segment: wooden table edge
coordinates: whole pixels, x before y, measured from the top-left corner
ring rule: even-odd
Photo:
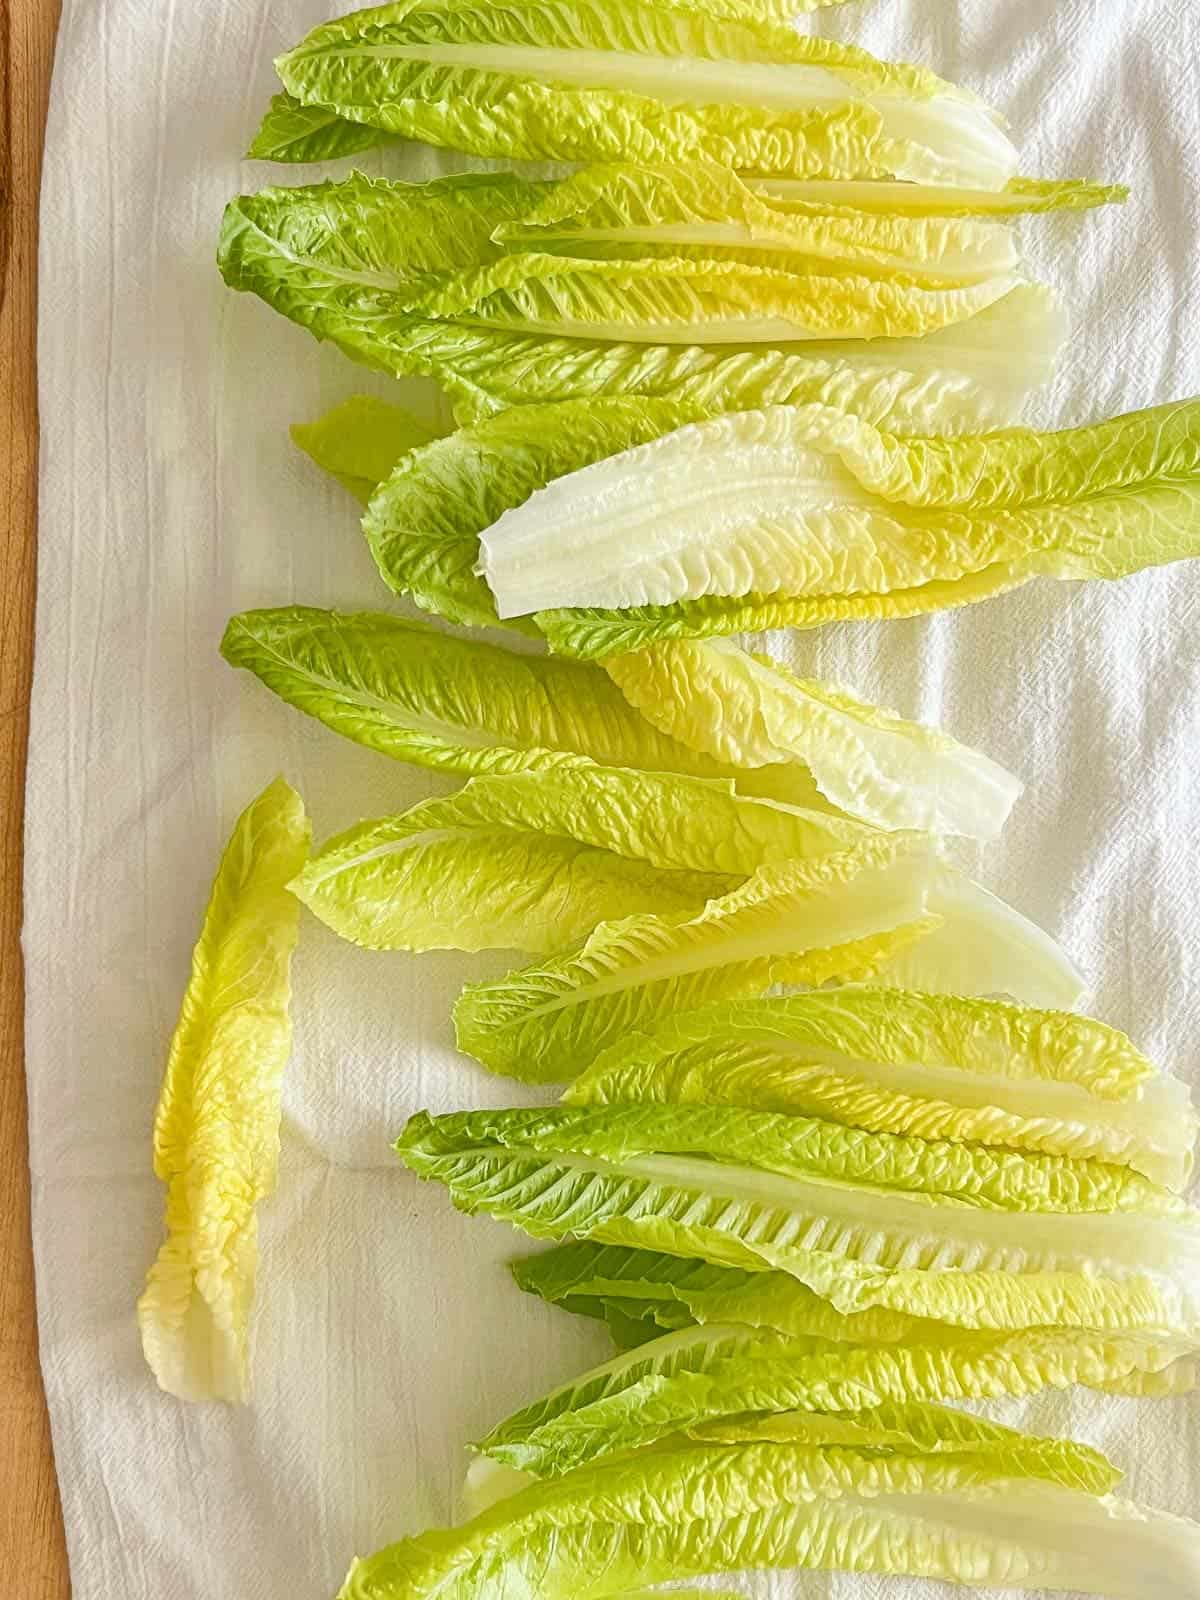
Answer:
[[[59,0],[0,0],[0,403],[5,428],[0,439],[0,526],[3,538],[0,592],[0,1137],[0,1594],[43,1600],[61,1600],[69,1594],[68,1567],[49,1427],[38,1359],[29,1205],[30,1195],[23,1037],[24,997],[20,946],[25,763],[32,664],[37,522],[36,281],[40,169]]]

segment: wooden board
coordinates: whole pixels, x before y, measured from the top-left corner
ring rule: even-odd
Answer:
[[[0,1595],[40,1600],[62,1600],[69,1592],[66,1557],[47,1417],[38,1364],[30,1239],[23,1038],[23,984],[20,949],[23,802],[36,557],[37,433],[35,358],[38,187],[45,116],[59,0],[0,0],[0,555]]]

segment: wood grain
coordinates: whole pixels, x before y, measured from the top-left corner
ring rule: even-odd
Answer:
[[[23,800],[36,562],[37,426],[35,354],[38,189],[45,118],[59,0],[0,0],[0,771],[0,1595],[42,1600],[60,1600],[69,1593],[66,1556],[47,1417],[38,1364],[30,1237],[23,1038],[23,980],[20,951]]]

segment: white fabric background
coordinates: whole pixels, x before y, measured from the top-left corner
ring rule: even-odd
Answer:
[[[358,954],[306,918],[296,971],[296,1048],[288,1076],[279,1192],[263,1209],[260,1295],[249,1409],[186,1408],[157,1391],[141,1358],[132,1308],[160,1237],[162,1196],[150,1172],[149,1132],[162,1064],[218,849],[239,809],[280,769],[305,792],[321,838],[355,818],[405,806],[443,782],[343,743],[219,661],[216,643],[233,609],[278,603],[385,605],[348,500],[289,445],[285,427],[364,387],[395,393],[253,300],[224,290],[212,262],[221,205],[237,190],[310,175],[238,162],[272,87],[271,58],[323,17],[326,0],[66,0],[49,124],[42,215],[40,580],[27,839],[28,1060],[41,1340],[77,1600],[318,1600],[333,1593],[352,1554],[453,1515],[465,1439],[605,1350],[597,1329],[519,1296],[501,1265],[523,1242],[503,1226],[454,1214],[443,1192],[407,1177],[387,1147],[407,1114],[517,1098],[451,1051],[447,1009],[460,982],[487,960]],[[982,870],[994,887],[1063,936],[1096,981],[1096,1009],[1188,1074],[1198,1072],[1200,569],[1175,568],[1109,587],[1039,586],[942,619],[831,629],[794,642],[794,659],[979,744],[1026,776],[1030,792]],[[1040,415],[1072,421],[1200,391],[1200,76],[1189,0],[880,0],[824,21],[823,27],[968,81],[1010,112],[1030,173],[1103,175],[1133,184],[1132,204],[1089,220],[1026,224],[1032,254],[1069,298],[1077,324],[1065,371]],[[1037,1427],[1069,1429],[1117,1453],[1139,1498],[1200,1515],[1200,1433],[1195,1406],[1074,1396],[1006,1408]],[[931,1595],[923,1586],[808,1575],[776,1589],[811,1596]],[[415,175],[457,162],[414,151],[393,168]]]

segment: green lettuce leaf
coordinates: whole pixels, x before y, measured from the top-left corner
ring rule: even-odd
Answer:
[[[777,981],[822,983],[833,977],[864,976],[895,955],[900,942],[928,931],[924,890],[932,869],[928,848],[905,836],[879,836],[836,854],[764,868],[690,919],[648,915],[599,925],[583,945],[569,954],[464,989],[453,1011],[458,1045],[490,1069],[534,1082],[572,1078],[606,1045],[667,1009],[683,1009],[715,999],[762,992]]]
[[[784,266],[754,264],[736,259],[655,255],[603,260],[528,251],[439,279],[401,306],[440,319],[463,319],[504,330],[598,340],[672,344],[736,345],[806,341],[920,338],[971,318],[1000,301],[1024,281],[1013,272],[967,283],[924,287],[909,274],[878,278],[846,272],[796,272]]]
[[[536,954],[553,954],[581,940],[602,919],[631,914],[695,915],[710,898],[726,892],[738,880],[713,873],[668,870],[558,836],[485,825],[471,817],[464,826],[453,800],[424,802],[413,814],[360,824],[329,841],[291,888],[311,911],[340,936],[370,950],[511,949]]]
[[[275,63],[284,87],[296,99],[396,135],[493,157],[576,162],[635,159],[667,162],[702,156],[742,170],[799,177],[868,178],[895,176],[921,181],[1000,189],[1013,175],[1017,157],[996,116],[976,99],[919,68],[879,62],[862,50],[802,34],[755,11],[702,0],[526,0],[505,4],[490,0],[472,6],[404,0],[321,25]]]
[[[902,441],[824,407],[777,408],[696,422],[557,479],[505,513],[480,534],[481,562],[502,617],[535,613],[553,645],[570,653],[600,654],[668,637],[935,609],[1038,576],[1119,578],[1142,568],[1194,556],[1200,402],[1183,402],[1052,435],[1019,430],[967,440]],[[737,505],[726,504],[730,484],[737,484]],[[610,530],[622,528],[619,556]]]
[[[166,1239],[150,1271],[137,1310],[144,1354],[161,1388],[185,1400],[245,1401],[248,1393],[249,1330],[257,1256],[256,1203],[274,1189],[279,1145],[281,1081],[291,1044],[290,965],[297,934],[298,906],[285,889],[307,856],[310,830],[300,796],[278,778],[242,814],[225,849],[210,897],[165,1071],[154,1127],[154,1172],[167,1189]]]
[[[360,153],[388,141],[388,136],[379,129],[346,120],[327,108],[314,104],[306,105],[284,92],[274,96],[247,153],[247,159],[300,163],[324,162]]]
[[[1147,1211],[1015,1212],[933,1193],[907,1192],[834,1179],[788,1177],[756,1167],[685,1154],[598,1155],[571,1146],[571,1126],[546,1112],[511,1111],[413,1117],[396,1145],[402,1159],[419,1176],[445,1183],[458,1209],[492,1215],[543,1239],[583,1238],[703,1258],[718,1265],[787,1273],[845,1312],[881,1307],[961,1325],[985,1294],[996,1300],[989,1313],[1001,1325],[1025,1304],[1023,1325],[1055,1324],[1044,1302],[1076,1293],[1080,1280],[1099,1280],[1096,1299],[1110,1282],[1146,1298],[1150,1325],[1191,1328],[1197,1324],[1200,1233],[1195,1213],[1161,1214],[1174,1198],[1160,1193]],[[651,1139],[659,1150],[676,1149],[700,1123],[673,1107]],[[650,1123],[623,1118],[618,1129],[624,1148],[632,1151],[639,1131],[651,1142]],[[592,1120],[584,1131],[589,1151],[605,1146],[600,1125]],[[742,1128],[725,1110],[705,1131],[713,1139],[722,1123]]]
[[[1129,1165],[1165,1187],[1181,1191],[1191,1172],[1198,1121],[1186,1084],[1158,1072],[1124,1035],[1093,1019],[1063,1012],[1037,1011],[994,1001],[850,986],[836,991],[731,1003],[663,1019],[605,1052],[563,1095],[567,1103],[601,1105],[630,1101],[729,1105],[832,1119],[850,1126]]]
[[[575,1076],[614,1040],[647,1028],[660,1013],[763,993],[776,982],[806,987],[871,978],[941,994],[968,987],[970,993],[1010,995],[1034,1005],[1069,1008],[1084,994],[1084,982],[1063,949],[1027,918],[956,871],[933,860],[915,835],[891,835],[909,861],[894,860],[881,870],[921,889],[890,924],[874,921],[874,909],[863,904],[875,890],[864,883],[815,930],[812,921],[830,889],[816,886],[818,874],[839,878],[843,867],[834,859],[761,870],[694,916],[636,915],[598,926],[578,951],[464,989],[454,1010],[458,1044],[491,1070],[531,1081],[561,1081]],[[857,872],[856,861],[886,862],[887,836],[875,835],[844,854],[847,875]],[[962,949],[972,952],[970,986],[962,983]]]
[[[1050,379],[1068,327],[1058,298],[1042,286],[1023,285],[975,316],[919,339],[813,341],[746,346],[652,345],[518,334],[469,325],[402,317],[351,326],[330,318],[329,333],[350,356],[399,375],[417,374],[434,378],[451,394],[459,420],[469,424],[511,405],[566,401],[600,395],[663,397],[696,404],[710,411],[735,411],[768,405],[821,403],[845,410],[898,435],[960,435],[1017,421],[1028,395]]]
[[[1071,1590],[1129,1600],[1176,1600],[1194,1586],[1200,1558],[1200,1532],[1194,1524],[1050,1481],[1045,1446],[984,1442],[958,1451],[915,1453],[756,1439],[738,1444],[680,1441],[627,1456],[609,1457],[560,1478],[534,1483],[456,1528],[426,1532],[353,1563],[338,1600],[463,1600],[483,1594],[590,1600],[641,1584],[735,1571],[774,1570],[790,1566],[926,1576],[980,1585]]]
[[[761,783],[770,798],[818,810],[824,805],[806,769],[798,765],[761,779],[758,771],[723,765],[661,733],[638,714],[600,668],[555,658],[515,653],[492,644],[452,636],[427,625],[380,613],[346,613],[291,606],[239,613],[228,624],[221,648],[227,662],[252,672],[285,701],[347,738],[394,759],[465,775],[553,769],[590,763],[737,781],[739,792],[757,794]]]
[[[289,429],[294,443],[365,506],[379,483],[388,477],[401,457],[411,450],[427,444],[438,436],[439,430],[403,408],[367,395],[354,395],[311,424],[295,424]]]
[[[937,1275],[937,1294],[924,1296],[936,1315],[928,1317],[902,1308],[917,1301],[913,1280],[845,1283],[842,1310],[790,1274],[779,1270],[747,1270],[644,1248],[612,1246],[582,1240],[563,1244],[510,1263],[515,1281],[523,1290],[578,1314],[604,1318],[613,1307],[652,1324],[655,1332],[698,1324],[738,1323],[796,1335],[859,1345],[901,1345],[926,1338],[945,1326],[997,1331],[1051,1327],[1113,1332],[1153,1330],[1194,1340],[1196,1321],[1175,1318],[1166,1300],[1147,1281],[1124,1281],[1060,1272],[1027,1273],[1018,1280],[1000,1273],[965,1273],[953,1281],[947,1274]]]
[[[495,1463],[541,1478],[559,1476],[608,1454],[638,1449],[676,1434],[735,1421],[746,1414],[849,1413],[946,1399],[971,1400],[1027,1395],[1080,1383],[1094,1384],[1167,1368],[1178,1356],[1181,1346],[1159,1335],[1109,1335],[1071,1330],[1042,1329],[1001,1334],[939,1330],[925,1341],[894,1347],[860,1347],[730,1325],[681,1330],[625,1353],[558,1388],[497,1424],[472,1449]],[[1099,1493],[1114,1487],[1117,1476],[1102,1456],[1068,1445],[1068,1461],[1087,1480],[1079,1486]],[[1055,1451],[1053,1470],[1063,1471],[1061,1455]],[[804,1419],[815,1432],[822,1419]]]
[[[924,1455],[986,1450],[1026,1461],[1032,1476],[1045,1476],[1048,1481],[1098,1494],[1113,1490],[1125,1476],[1110,1460],[1095,1449],[1068,1439],[1027,1435],[983,1417],[936,1403],[898,1401],[846,1412],[795,1411],[703,1424],[688,1430],[688,1437],[709,1442],[737,1443],[759,1439],[780,1442],[864,1446]]]
[[[1181,1199],[1126,1169],[1091,1161],[1006,1151],[901,1135],[875,1134],[810,1117],[695,1104],[626,1103],[604,1106],[563,1106],[504,1112],[495,1126],[484,1124],[492,1138],[527,1151],[583,1156],[620,1163],[646,1156],[699,1156],[701,1161],[682,1163],[692,1178],[722,1184],[725,1167],[752,1168],[796,1181],[793,1202],[844,1220],[847,1236],[860,1225],[871,1228],[871,1204],[876,1202],[892,1220],[919,1228],[927,1218],[923,1196],[981,1213],[981,1217],[960,1219],[965,1238],[977,1236],[984,1246],[1006,1235],[1000,1211],[1073,1215],[1117,1213],[1176,1220],[1190,1229],[1199,1219]],[[861,1206],[851,1191],[861,1186],[868,1192]]]
[[[228,662],[252,671],[281,697],[346,736],[397,759],[467,775],[553,769],[589,763],[735,780],[739,794],[758,794],[809,810],[829,809],[807,768],[800,765],[759,769],[728,766],[688,749],[637,715],[603,672],[587,665],[521,655],[378,614],[348,615],[294,607],[241,614],[230,620],[221,649]],[[949,934],[936,936],[932,922],[919,927],[930,954],[923,962],[907,954],[914,938],[895,937],[830,968],[802,964],[793,982],[879,973],[888,981],[941,990],[961,986],[960,948],[974,951],[970,980],[983,992],[1009,992],[1036,1003],[1072,1006],[1082,991],[1082,981],[1064,953],[1030,921],[944,866],[930,879],[931,913],[948,916]],[[333,906],[330,921],[349,937],[375,937],[349,906]],[[738,971],[735,990],[713,989],[708,995],[761,992],[762,964]],[[614,866],[601,889],[606,906],[632,880]],[[388,868],[380,868],[371,893],[386,895]],[[400,936],[402,942],[431,936],[418,924]],[[353,863],[359,842],[352,833],[343,842]],[[645,882],[623,914],[644,905]],[[675,898],[655,905],[657,911],[683,910]],[[531,875],[545,884],[546,856]]]
[[[989,839],[998,835],[1023,787],[1018,779],[981,753],[960,744],[940,731],[863,702],[839,686],[798,677],[767,657],[746,652],[726,640],[686,640],[607,658],[603,665],[633,706],[665,733],[696,750],[736,766],[754,768],[764,784],[799,760],[812,771],[817,787],[832,805],[879,828],[916,830]]]
[[[699,914],[708,900],[729,892],[762,865],[845,850],[865,835],[860,826],[832,817],[737,795],[732,784],[602,767],[562,767],[550,771],[475,778],[453,796],[428,800],[399,815],[358,824],[324,845],[291,887],[313,912],[342,936],[373,949],[512,948],[538,954],[555,952],[585,939],[598,922],[615,917],[654,913],[685,918]]]
[[[970,190],[958,187],[888,182],[848,182],[749,177],[744,180],[749,189],[777,206],[800,211],[846,208],[856,212],[879,212],[892,217],[1012,216],[1061,210],[1083,210],[1126,201],[1130,192],[1124,185],[1102,185],[1079,180],[1049,180],[1014,178],[1001,190]]]
[[[826,206],[779,204],[752,189],[728,169],[707,163],[680,162],[671,167],[617,163],[588,168],[556,185],[520,219],[499,225],[497,239],[519,247],[577,255],[600,255],[629,260],[652,253],[777,266],[793,273],[848,274],[869,278],[901,276],[914,286],[965,285],[1015,273],[1021,264],[1013,230],[1000,222],[855,209],[832,198]],[[828,185],[836,194],[844,185]]]

